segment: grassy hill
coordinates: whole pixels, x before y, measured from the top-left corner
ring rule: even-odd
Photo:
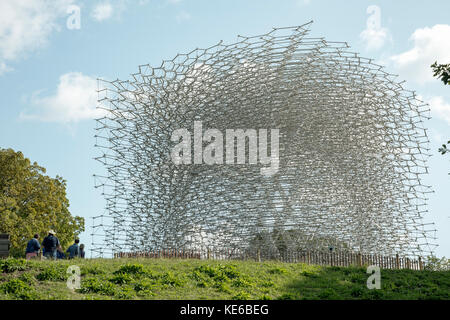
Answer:
[[[312,265],[275,262],[231,261],[164,259],[98,259],[50,261],[27,261],[19,259],[0,260],[0,299],[240,299],[370,299],[450,299],[450,271],[381,270],[381,290],[368,290],[366,284],[368,276],[365,268],[349,267],[325,267]],[[81,271],[81,289],[73,290],[68,289],[66,283],[68,277],[67,268],[71,265],[78,265]]]

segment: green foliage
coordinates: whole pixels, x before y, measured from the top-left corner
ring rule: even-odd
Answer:
[[[29,159],[25,158],[21,152],[16,152],[11,149],[0,149],[0,232],[10,234],[11,246],[11,255],[24,256],[27,242],[37,233],[45,237],[49,229],[54,229],[63,247],[69,245],[77,235],[84,231],[84,218],[71,216],[68,208],[69,202],[66,196],[66,181],[60,177],[52,178],[45,175],[46,170],[35,163],[31,163]]]
[[[268,271],[269,274],[286,274],[287,272],[288,271],[284,268],[278,267],[274,267],[276,268],[273,268],[269,270]]]
[[[450,64],[437,64],[437,60],[435,63],[431,65],[431,69],[432,68],[434,73],[433,76],[436,77],[441,80],[444,84],[445,85],[450,84]]]
[[[68,269],[64,266],[60,265],[52,265],[47,267],[36,276],[36,279],[40,281],[66,281],[68,277],[67,270]]]
[[[83,280],[81,286],[79,290],[80,293],[97,293],[103,295],[113,296],[116,292],[116,287],[113,283],[95,278],[88,278],[90,279]]]
[[[450,64],[437,64],[437,60],[435,63],[431,65],[431,69],[432,68],[434,73],[433,76],[438,78],[439,79],[446,85],[450,84]],[[438,149],[438,153],[439,152],[443,155],[447,153],[450,153],[450,149],[448,148],[446,144],[443,144],[441,148]],[[446,143],[450,145],[450,140]]]
[[[450,269],[450,259],[445,258],[447,257],[438,258],[434,256],[430,256],[429,258],[428,256],[427,262],[424,267],[425,270],[438,271],[449,271]]]
[[[438,149],[439,152],[443,155],[450,152],[450,150],[447,146],[446,144],[443,144],[441,148]],[[450,140],[446,143],[450,145]]]
[[[248,283],[240,279],[240,274],[235,265],[224,265],[220,264],[215,266],[207,265],[201,265],[193,270],[192,276],[197,282],[198,286],[203,287],[207,287],[212,286],[216,288],[220,291],[225,292],[229,291],[228,287],[231,280],[234,280],[233,284],[239,286],[246,286]]]
[[[255,285],[253,280],[249,276],[243,275],[239,272],[236,265],[227,265],[219,264],[214,266],[210,265],[202,265],[194,269],[191,277],[197,281],[197,286],[202,287],[212,287],[216,289],[220,292],[227,293],[232,293],[233,289],[231,288],[247,288],[251,287]]]
[[[321,299],[336,299],[338,296],[334,290],[330,288],[328,288],[321,290],[318,294],[318,298]]]
[[[357,286],[354,287],[353,286],[350,293],[352,297],[357,298],[361,297],[363,294],[363,289],[361,287]]]
[[[253,286],[254,284],[252,281],[247,278],[243,277],[241,277],[234,279],[232,282],[232,286],[234,287],[238,287],[247,288]]]
[[[124,300],[131,300],[135,298],[136,296],[136,295],[135,291],[131,288],[125,287],[126,288],[121,288],[116,290],[115,295],[116,298]]]
[[[105,270],[100,267],[102,266],[96,265],[91,265],[87,266],[82,266],[81,269],[81,275],[84,276],[88,274],[94,275],[98,275],[105,274],[106,272]]]
[[[142,279],[134,284],[134,289],[138,294],[143,295],[148,295],[152,294],[152,290],[154,287],[154,286],[153,282],[148,279]]]
[[[303,276],[312,278],[317,277],[317,274],[313,271],[309,270],[305,270],[300,273]]]
[[[36,298],[36,295],[32,287],[22,280],[15,278],[3,283],[0,287],[0,291],[1,291],[17,299],[24,300],[31,300]]]
[[[386,299],[450,299],[450,271],[431,271],[445,268],[436,263],[432,268],[432,260],[428,258],[425,271],[402,270],[381,270],[381,290],[371,290],[366,287],[368,276],[364,267],[329,267],[271,261],[262,263],[251,261],[214,261],[167,259],[92,259],[80,260],[75,263],[82,269],[81,290],[69,290],[63,280],[66,276],[67,261],[26,261],[26,266],[22,265],[23,260],[9,259],[7,270],[15,270],[8,273],[0,273],[0,299],[184,299],[188,300],[207,299]],[[6,260],[0,260],[3,266]],[[35,277],[40,279],[46,281],[37,281]]]
[[[118,274],[117,274],[113,277],[109,279],[110,282],[121,285],[131,283],[133,280],[133,278],[129,275],[126,273],[120,273]]]
[[[287,293],[283,294],[276,299],[278,300],[296,300],[296,296],[294,294],[290,293]]]
[[[163,285],[175,287],[179,287],[183,286],[185,282],[181,279],[173,274],[173,273],[169,271],[170,272],[166,272],[159,278],[162,280],[160,280]]]
[[[232,297],[232,300],[249,300],[250,298],[250,294],[249,294],[245,292],[242,291]]]
[[[127,264],[122,266],[113,274],[126,274],[141,275],[146,273],[142,264]]]
[[[30,273],[23,273],[18,279],[30,285],[34,285],[36,281],[36,278]]]
[[[8,259],[0,260],[0,268],[1,272],[7,273],[11,273],[15,271],[21,271],[26,270],[27,267],[27,263],[25,259],[18,259],[10,258]]]

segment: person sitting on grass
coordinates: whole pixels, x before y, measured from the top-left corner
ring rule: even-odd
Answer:
[[[75,239],[75,243],[70,246],[67,250],[66,252],[69,254],[69,259],[77,258],[80,257],[80,252],[79,239]]]
[[[37,257],[39,251],[41,247],[38,240],[39,238],[39,234],[35,234],[33,238],[28,242],[26,249],[26,259],[28,260],[32,258],[33,257]]]

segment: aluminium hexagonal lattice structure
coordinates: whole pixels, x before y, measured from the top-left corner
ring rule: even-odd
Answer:
[[[107,201],[106,214],[95,219],[94,230],[103,230],[108,246],[99,243],[92,249],[101,255],[108,247],[114,252],[165,249],[204,249],[210,247],[225,247],[240,251],[257,247],[263,250],[280,250],[280,240],[284,248],[321,250],[330,246],[345,251],[391,255],[397,253],[410,256],[423,255],[432,250],[429,232],[422,218],[426,210],[426,194],[432,190],[422,183],[422,175],[427,173],[427,135],[423,123],[429,108],[379,65],[348,50],[347,44],[308,37],[310,23],[298,27],[276,28],[269,33],[253,37],[240,37],[236,43],[226,45],[221,43],[206,49],[198,49],[163,62],[160,67],[143,66],[127,81],[103,81],[99,102],[106,115],[98,120],[97,145],[102,152],[97,159],[105,166],[107,174],[97,180]],[[172,135],[175,130],[185,128],[192,131],[194,121],[201,121],[204,129],[215,128],[223,132],[229,129],[279,129],[279,169],[274,175],[266,176],[260,174],[261,164],[206,164],[176,165],[171,159]]]

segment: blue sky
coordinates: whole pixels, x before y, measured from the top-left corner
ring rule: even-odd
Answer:
[[[126,79],[142,64],[159,65],[163,59],[171,59],[178,53],[185,53],[197,48],[207,48],[222,40],[229,44],[237,40],[237,35],[256,35],[264,33],[275,27],[300,25],[313,20],[310,35],[348,43],[353,51],[386,66],[387,71],[407,81],[406,87],[417,92],[430,105],[432,118],[427,123],[432,156],[429,161],[430,174],[424,182],[433,186],[435,193],[430,196],[427,221],[435,223],[439,246],[436,251],[437,255],[450,257],[450,202],[448,198],[450,189],[450,158],[439,155],[437,151],[440,145],[450,139],[450,88],[432,77],[429,65],[436,60],[442,63],[450,63],[450,4],[449,0],[420,1],[348,1],[292,0],[283,1],[187,0],[114,0],[91,1],[69,0],[0,0],[0,147],[22,151],[27,157],[45,167],[50,176],[60,175],[68,181],[68,195],[72,214],[86,217],[87,230],[82,236],[82,242],[90,245],[91,217],[104,213],[104,201],[99,190],[94,189],[93,173],[101,173],[103,168],[92,159],[97,153],[94,147],[94,133],[96,110],[96,78],[113,79]]]

